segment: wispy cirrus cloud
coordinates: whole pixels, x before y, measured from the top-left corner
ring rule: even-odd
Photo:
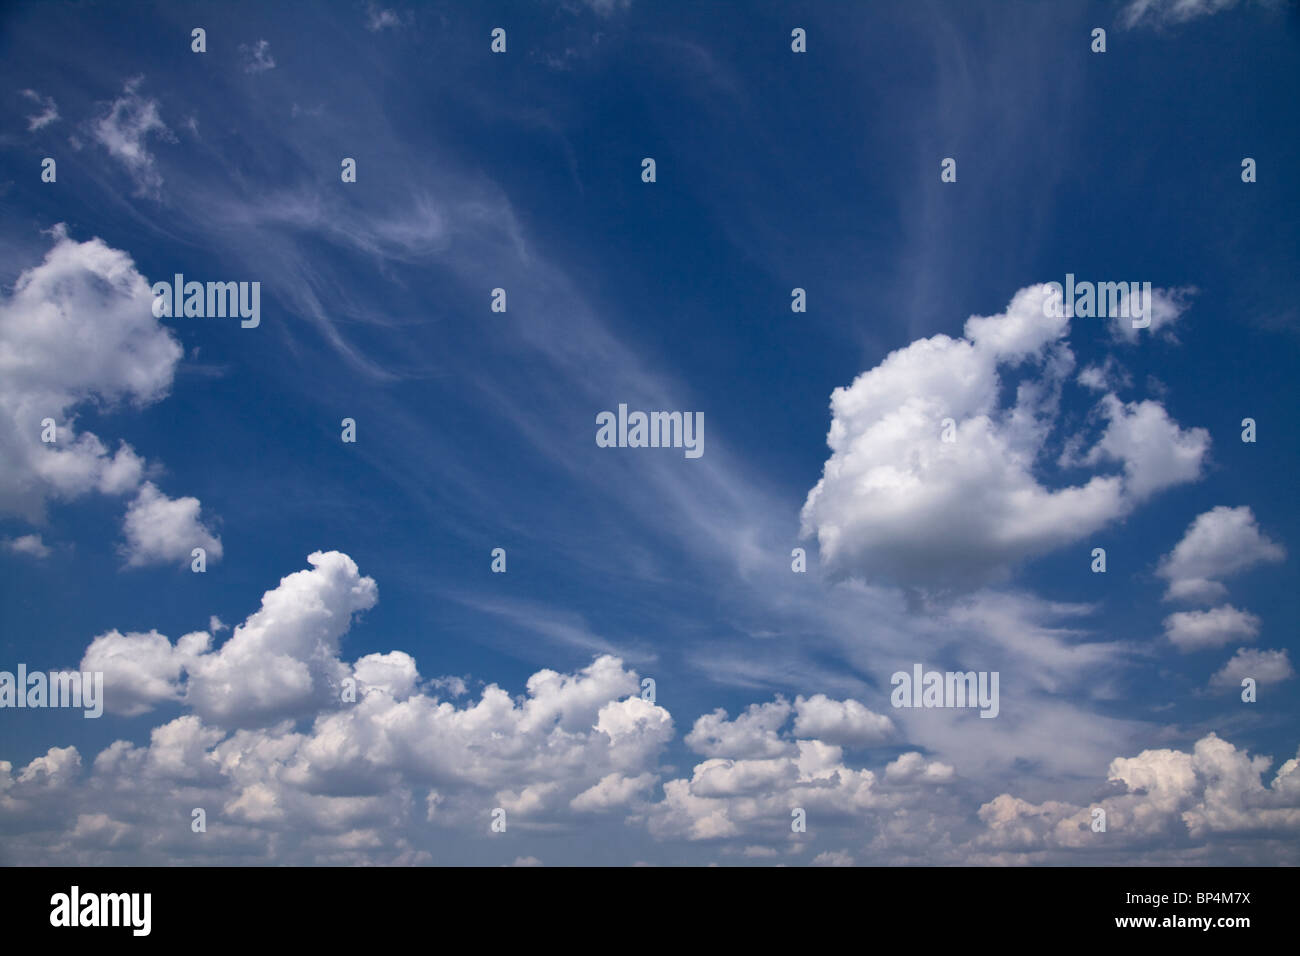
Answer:
[[[40,111],[27,117],[29,132],[38,131],[58,121],[60,117],[56,103],[52,97],[46,97],[31,89],[21,91],[23,96],[38,106]]]
[[[136,196],[159,199],[163,182],[156,159],[149,149],[149,138],[153,136],[163,140],[173,140],[174,136],[163,120],[157,101],[139,93],[145,78],[136,77],[126,82],[122,95],[110,102],[103,113],[91,123],[91,132],[94,140],[109,152],[110,156],[124,166],[134,181]]]

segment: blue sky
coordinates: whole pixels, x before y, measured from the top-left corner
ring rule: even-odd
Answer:
[[[0,242],[3,246],[0,514],[0,670],[104,666],[108,713],[4,709],[0,722],[0,860],[111,862],[971,863],[1294,862],[1300,807],[1295,700],[1296,372],[1296,9],[1265,4],[697,4],[539,1],[519,4],[307,5],[10,6],[0,21]],[[1035,321],[1017,294],[1070,274],[1093,281],[1151,281],[1165,312],[1135,336],[1104,317]],[[889,675],[914,664],[1001,673],[1001,715],[893,709]],[[201,281],[260,281],[262,321],[149,317],[147,287],[176,273]],[[703,412],[706,452],[596,447],[595,415],[618,407]],[[38,436],[45,407],[70,437],[96,435],[55,469]],[[189,571],[189,541],[220,539],[205,574]],[[364,674],[365,707],[339,704],[336,681]],[[209,649],[182,663],[181,636],[203,630]],[[1260,679],[1254,704],[1227,685],[1243,673]],[[1077,825],[1097,805],[1111,814],[1106,834]],[[808,805],[809,832],[791,834],[788,808]],[[488,721],[488,684],[515,699]],[[656,703],[630,704],[645,676],[656,680]],[[959,425],[951,449],[937,442],[947,412]],[[507,833],[488,832],[493,807],[511,815]],[[278,589],[271,614],[233,634]],[[791,572],[793,547],[808,549],[808,573]],[[189,829],[194,806],[207,808],[208,833]],[[1107,573],[1090,572],[1092,548],[1107,549]],[[506,53],[489,51],[492,28],[507,29]],[[490,311],[492,289],[507,289],[508,312]],[[939,181],[944,157],[957,159],[957,182]],[[342,158],[356,158],[357,182],[340,181]],[[807,312],[791,312],[792,288],[807,290]],[[995,317],[980,344],[969,317]]]

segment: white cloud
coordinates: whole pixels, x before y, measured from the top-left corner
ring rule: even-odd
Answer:
[[[39,112],[27,118],[29,132],[35,132],[55,122],[60,118],[56,104],[52,97],[44,97],[35,91],[30,89],[22,90],[22,95],[39,106]]]
[[[753,704],[733,721],[727,719],[726,712],[720,708],[697,719],[685,742],[694,751],[706,756],[726,755],[740,758],[784,756],[794,752],[791,742],[780,737],[778,731],[788,719],[792,709],[788,702],[778,697],[775,701],[763,704]]]
[[[47,557],[53,552],[44,542],[40,534],[29,534],[10,539],[0,540],[0,544],[7,550],[15,554],[28,556],[39,560]]]
[[[1180,429],[1157,401],[1124,403],[1112,394],[1107,394],[1099,402],[1099,411],[1109,422],[1101,438],[1080,460],[1084,464],[1093,467],[1106,462],[1121,462],[1125,476],[1124,492],[1134,502],[1144,500],[1159,490],[1197,479],[1210,444],[1208,433],[1202,428]]]
[[[221,543],[198,520],[200,505],[195,498],[171,499],[145,480],[146,462],[124,441],[113,452],[96,434],[77,431],[75,412],[81,405],[142,407],[160,401],[168,393],[183,350],[167,328],[153,316],[151,288],[127,254],[95,238],[81,243],[71,239],[60,224],[51,231],[55,241],[41,263],[20,273],[11,294],[0,296],[0,511],[37,523],[43,521],[48,501],[77,498],[95,492],[111,496],[137,492],[126,515],[124,552],[130,565],[188,560],[192,547],[206,547],[210,561],[221,556]]]
[[[1266,686],[1282,682],[1295,675],[1286,649],[1270,650],[1239,648],[1235,655],[1211,678],[1210,685],[1212,689],[1222,692],[1242,690],[1242,678],[1253,678],[1258,686]]]
[[[0,761],[0,815],[8,861],[44,859],[53,840],[79,864],[191,860],[328,864],[485,861],[489,808],[506,808],[511,832],[628,832],[629,860],[647,858],[638,838],[693,844],[720,841],[722,854],[827,865],[874,861],[947,863],[1005,861],[1007,853],[1033,854],[1055,863],[1098,845],[1087,828],[1090,805],[1056,801],[1034,804],[1003,793],[972,815],[972,779],[960,776],[954,763],[908,750],[878,770],[846,761],[840,745],[799,736],[814,729],[845,740],[866,741],[879,724],[852,705],[816,695],[752,705],[731,721],[719,710],[698,719],[687,738],[708,756],[679,777],[660,763],[674,730],[668,711],[639,697],[640,677],[606,654],[571,674],[545,668],[531,676],[519,698],[492,684],[461,706],[432,695],[405,653],[368,654],[349,666],[338,655],[352,616],[375,603],[377,590],[345,554],[312,554],[309,569],[289,574],[220,648],[205,631],[187,635],[173,645],[157,633],[100,635],[88,649],[82,667],[104,670],[109,709],[134,715],[161,704],[189,711],[153,729],[146,746],[118,740],[94,757],[88,772],[74,748],[55,748],[19,769]],[[1250,838],[1255,861],[1291,859],[1300,817],[1300,776],[1289,760],[1266,788],[1258,781],[1269,760],[1237,752],[1211,735],[1190,754],[1155,750],[1111,762],[1112,793],[1104,798],[1111,832],[1136,836],[1111,848],[1123,860],[1157,838],[1203,861],[1206,845],[1239,833]],[[157,816],[157,805],[207,806],[208,840]],[[338,679],[356,674],[366,690],[352,704],[339,700]],[[793,808],[807,813],[808,833],[791,833]],[[459,841],[462,855],[448,858],[444,848]]]
[[[362,576],[352,559],[338,552],[315,552],[307,558],[312,569],[298,571],[282,579],[278,587],[264,594],[260,609],[235,629],[229,639],[214,653],[200,656],[187,665],[188,677],[186,701],[203,719],[223,725],[250,725],[316,711],[331,697],[338,699],[341,680],[349,671],[337,657],[339,642],[355,613],[371,608],[377,602],[377,588],[373,579]],[[363,671],[374,675],[377,671],[373,657]]]
[[[1132,0],[1120,15],[1120,21],[1127,28],[1138,26],[1159,26],[1182,23],[1201,17],[1213,15],[1236,6],[1239,0]]]
[[[1169,583],[1165,599],[1207,603],[1224,597],[1226,589],[1219,579],[1236,574],[1262,563],[1282,561],[1286,550],[1262,534],[1249,507],[1218,506],[1196,517],[1173,550],[1162,558],[1156,573]]]
[[[108,710],[137,715],[164,701],[183,701],[206,721],[225,726],[245,726],[313,713],[340,697],[341,680],[355,672],[361,683],[396,698],[408,693],[416,678],[413,660],[403,653],[366,655],[351,670],[337,659],[338,643],[355,613],[372,607],[378,598],[374,580],[361,576],[353,560],[337,552],[315,553],[307,558],[312,567],[284,577],[278,587],[264,594],[261,608],[235,629],[229,639],[214,651],[206,631],[183,636],[174,647],[161,633],[125,634],[113,631],[94,639],[82,661],[84,670],[104,671]]]
[[[1225,605],[1206,611],[1177,612],[1166,617],[1164,621],[1165,636],[1181,651],[1186,652],[1219,647],[1242,640],[1253,640],[1258,635],[1261,621],[1257,616],[1229,605]]]
[[[1113,356],[1108,356],[1101,364],[1087,366],[1081,370],[1076,379],[1080,385],[1095,391],[1112,392],[1132,387],[1132,379],[1129,373],[1120,366]]]
[[[126,541],[123,551],[131,568],[156,563],[188,564],[194,548],[205,548],[207,561],[217,561],[222,555],[222,543],[200,522],[200,501],[192,497],[172,499],[161,492],[150,482],[144,482],[128,509],[124,521]]]
[[[885,778],[887,782],[895,784],[918,783],[945,784],[956,779],[955,769],[951,766],[937,761],[928,761],[918,752],[913,751],[901,755],[885,767]]]
[[[245,73],[256,74],[268,71],[276,66],[275,59],[269,54],[269,41],[260,38],[254,45],[242,45],[238,48],[245,58]]]
[[[55,749],[15,774],[11,764],[0,764],[0,814],[11,859],[44,852],[52,820],[61,820],[70,854],[82,860],[217,852],[222,859],[263,859],[274,833],[291,834],[296,858],[321,862],[430,862],[405,839],[403,828],[442,826],[452,839],[482,828],[489,807],[506,807],[511,830],[547,829],[578,814],[642,807],[657,778],[656,764],[673,731],[667,711],[639,697],[639,677],[606,655],[573,674],[542,670],[528,680],[526,694],[516,700],[494,684],[483,689],[480,699],[458,707],[418,690],[413,660],[401,652],[367,655],[350,667],[335,656],[352,615],[374,604],[376,589],[347,556],[331,551],[310,556],[311,569],[289,575],[263,597],[262,606],[217,650],[204,631],[185,636],[174,647],[160,634],[104,634],[90,644],[82,664],[105,671],[108,706],[117,713],[136,714],[166,702],[193,710],[154,729],[147,747],[118,741],[97,755],[87,777],[75,748]],[[178,843],[153,808],[177,799],[208,808],[209,843]],[[336,679],[355,672],[368,691],[353,703],[341,702]],[[294,714],[312,719],[306,732],[295,730]],[[9,841],[25,825],[36,828]]]
[[[934,798],[936,784],[947,784],[955,778],[954,768],[911,754],[898,765],[885,785],[871,769],[855,769],[844,763],[842,747],[820,739],[801,739],[813,726],[855,743],[874,742],[882,731],[877,714],[817,695],[808,699],[798,698],[793,708],[780,698],[770,704],[752,705],[735,721],[727,722],[722,710],[700,717],[686,740],[695,749],[710,756],[695,766],[690,777],[664,782],[663,799],[628,818],[645,822],[652,836],[693,841],[724,839],[747,840],[761,847],[788,834],[792,808],[801,808],[823,826],[862,826],[864,820],[908,813],[901,808],[911,806],[920,818],[951,804],[948,797],[940,797],[934,807],[922,807],[919,794]],[[792,736],[777,733],[792,710],[803,715],[802,731],[798,720]]]
[[[812,859],[811,866],[840,867],[854,867],[854,859],[852,855],[844,851],[824,851]]]
[[[156,631],[123,634],[115,629],[93,639],[83,656],[80,667],[83,672],[102,672],[105,676],[105,707],[111,713],[133,716],[145,713],[166,702],[179,702],[183,695],[181,679],[185,666],[210,648],[210,636],[203,631],[185,635],[173,647],[166,637]]]
[[[415,659],[400,650],[384,654],[370,654],[358,659],[353,670],[354,676],[365,689],[377,689],[396,699],[404,699],[413,693],[419,680]]]
[[[368,6],[367,29],[371,32],[377,32],[388,27],[399,27],[402,21],[393,10],[382,8],[372,3]]]
[[[808,698],[797,697],[795,703],[796,718],[793,732],[799,738],[817,738],[832,744],[853,747],[869,746],[887,740],[894,732],[894,726],[889,717],[871,711],[855,700],[836,701],[823,694],[815,694]]]
[[[0,352],[4,357],[4,374],[0,376],[0,512],[14,513],[33,521],[41,521],[48,498],[75,498],[94,491],[115,495],[134,489],[142,479],[143,461],[125,442],[112,453],[96,435],[76,432],[72,409],[83,403],[148,405],[161,399],[170,387],[182,350],[173,337],[152,315],[150,286],[125,253],[112,249],[98,239],[76,243],[61,225],[52,230],[56,241],[41,264],[21,272],[10,295],[0,297]],[[55,442],[41,440],[46,418],[56,421]]]
[[[831,394],[832,421],[827,441],[833,452],[801,512],[804,534],[817,534],[822,560],[834,576],[857,575],[909,585],[970,587],[1004,575],[1016,562],[1083,538],[1122,516],[1160,489],[1197,478],[1210,441],[1204,429],[1181,429],[1156,401],[1125,403],[1107,392],[1096,410],[1109,423],[1098,441],[1084,452],[1082,436],[1068,436],[1064,467],[1120,465],[1121,474],[1095,474],[1080,485],[1051,489],[1035,477],[1055,426],[1061,390],[1073,371],[1074,357],[1065,341],[1069,319],[1044,314],[1044,300],[1054,292],[1046,285],[1021,289],[1002,315],[969,318],[961,339],[938,334],[891,353],[879,365]],[[1012,402],[1001,403],[1005,374],[1024,369]],[[943,421],[954,419],[956,441],[942,441]]]
[[[589,8],[602,17],[610,17],[616,13],[628,11],[632,4],[632,0],[582,0]]]
[[[1120,839],[1130,846],[1140,846],[1143,839],[1191,837],[1202,841],[1222,834],[1270,831],[1281,840],[1293,842],[1300,833],[1300,780],[1295,759],[1283,764],[1267,788],[1260,779],[1272,761],[1270,757],[1252,757],[1212,733],[1198,741],[1191,753],[1168,749],[1146,750],[1131,758],[1116,758],[1109,767],[1109,780],[1124,791],[1083,806],[1055,801],[1033,804],[1004,793],[983,805],[978,813],[987,830],[975,842],[982,846],[1031,851],[1062,849],[1103,851],[1109,841]],[[1106,834],[1091,831],[1093,806],[1106,811]]]
[[[1191,299],[1199,291],[1193,287],[1181,287],[1172,289],[1152,288],[1146,329],[1133,328],[1132,309],[1126,302],[1120,311],[1131,314],[1111,316],[1109,327],[1114,338],[1132,344],[1138,342],[1140,336],[1153,337],[1159,335],[1174,341],[1174,326],[1187,310]]]
[[[136,195],[158,199],[163,180],[157,168],[156,159],[149,150],[147,140],[151,134],[168,141],[175,138],[162,119],[157,101],[140,95],[138,90],[143,81],[143,77],[136,77],[125,84],[123,94],[108,105],[106,112],[93,123],[91,129],[93,138],[105,148],[112,157],[126,167],[136,186]]]
[[[574,810],[582,812],[605,811],[625,806],[652,787],[658,781],[658,777],[649,773],[631,776],[616,772],[607,775],[591,787],[572,799],[569,804]]]

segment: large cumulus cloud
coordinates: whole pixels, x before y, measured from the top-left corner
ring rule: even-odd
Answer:
[[[1182,429],[1155,400],[1124,402],[1111,391],[1102,395],[1093,411],[1101,432],[1090,440],[1082,433],[1054,437],[1061,393],[1075,365],[1066,340],[1070,320],[1043,307],[1055,292],[1042,285],[1020,290],[1002,314],[970,317],[960,338],[937,335],[898,350],[831,396],[832,421],[827,440],[832,453],[802,510],[803,531],[817,536],[823,563],[837,576],[856,575],[918,587],[968,587],[1001,577],[1018,561],[1084,538],[1117,519],[1161,489],[1198,478],[1210,441],[1203,428]],[[1080,468],[1094,472],[1071,485],[1058,478]],[[1055,467],[1058,481],[1054,487],[1042,475]]]

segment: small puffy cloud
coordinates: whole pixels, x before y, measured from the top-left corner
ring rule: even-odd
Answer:
[[[1169,583],[1165,599],[1206,603],[1222,598],[1227,590],[1219,579],[1236,574],[1262,563],[1283,561],[1286,550],[1261,533],[1251,509],[1247,506],[1235,507],[1218,506],[1196,517],[1173,550],[1161,559],[1156,573]]]
[[[210,532],[200,519],[200,501],[192,496],[173,499],[162,493],[150,482],[145,482],[128,508],[124,521],[125,544],[122,550],[129,567],[139,567],[151,564],[184,564],[191,561],[193,548],[204,548],[208,562],[219,560],[222,554],[221,541]]]
[[[458,676],[445,676],[443,677],[433,678],[428,681],[429,686],[433,689],[442,691],[453,698],[463,696],[469,691],[465,680]]]
[[[275,61],[269,52],[269,42],[264,39],[260,39],[251,45],[240,45],[239,50],[244,57],[245,62],[244,69],[246,73],[257,74],[268,71],[276,66]]]
[[[39,560],[49,556],[53,551],[44,543],[41,534],[29,534],[10,539],[0,540],[0,546],[12,553],[29,557]]]
[[[367,29],[371,32],[378,32],[388,27],[397,28],[401,23],[399,16],[392,10],[383,8],[371,2],[368,7],[367,16]]]
[[[1156,401],[1123,403],[1111,392],[1102,396],[1095,411],[1108,423],[1101,437],[1087,450],[1082,435],[1067,436],[1060,466],[1093,468],[1096,473],[1076,485],[1052,488],[1039,478],[1058,414],[1062,389],[1072,376],[1075,359],[1065,340],[1070,321],[1048,306],[1061,292],[1042,285],[1019,290],[1003,314],[970,317],[960,338],[937,335],[898,350],[831,396],[832,421],[827,441],[832,453],[802,509],[802,532],[817,536],[823,563],[834,577],[857,575],[911,586],[971,588],[1006,575],[1015,563],[1078,540],[1120,518],[1161,489],[1197,478],[1210,441],[1204,429],[1181,429]],[[1006,379],[1012,373],[1020,377],[1011,398]],[[944,440],[944,422],[951,419],[951,440]]]
[[[183,698],[182,675],[185,667],[208,649],[210,641],[208,633],[198,632],[183,636],[174,647],[164,635],[156,631],[123,634],[114,630],[95,638],[84,653],[80,667],[83,672],[102,672],[105,676],[105,706],[108,712],[131,716],[145,713],[166,702],[178,702]]]
[[[543,863],[539,858],[532,856],[519,856],[509,865],[513,867],[542,867]]]
[[[828,833],[843,827],[848,834],[876,828],[896,830],[889,838],[892,850],[908,844],[920,851],[927,839],[920,834],[949,820],[954,810],[952,788],[933,786],[954,781],[954,768],[925,760],[918,754],[906,755],[884,781],[871,770],[847,765],[840,745],[821,739],[803,739],[800,735],[815,726],[838,738],[857,742],[872,739],[882,729],[873,714],[818,695],[791,705],[779,698],[769,705],[752,705],[735,721],[726,721],[722,710],[700,717],[687,739],[695,750],[712,755],[695,765],[689,777],[664,781],[662,799],[638,810],[628,819],[643,820],[656,838],[695,841],[743,839],[745,856],[758,856],[785,846],[792,809],[801,808]],[[803,730],[781,733],[781,723],[791,711],[804,714]]]
[[[815,738],[834,744],[850,747],[871,746],[887,739],[894,733],[894,725],[889,717],[874,713],[855,700],[836,701],[823,694],[816,694],[808,698],[797,697],[795,703],[796,718],[793,733],[800,738]]]
[[[1164,621],[1165,636],[1181,651],[1187,652],[1220,647],[1243,640],[1253,640],[1258,635],[1261,621],[1257,616],[1229,605],[1225,605],[1206,611],[1177,612],[1166,617]]]
[[[649,773],[631,776],[616,772],[607,775],[591,787],[572,799],[569,804],[574,810],[582,812],[594,812],[605,811],[625,806],[648,791],[658,781],[658,777]]]
[[[369,654],[359,659],[354,666],[354,675],[364,689],[377,689],[398,699],[407,698],[416,688],[419,677],[414,658],[402,651],[394,651],[387,654]]]
[[[1162,405],[1154,401],[1124,403],[1111,393],[1101,399],[1099,410],[1109,423],[1100,439],[1081,460],[1084,465],[1093,466],[1107,462],[1119,462],[1124,469],[1126,494],[1134,501],[1144,500],[1162,488],[1197,480],[1210,443],[1208,432],[1200,428],[1182,429],[1170,419]]]
[[[136,77],[126,83],[122,95],[108,104],[106,111],[92,123],[91,132],[93,139],[106,149],[111,156],[125,167],[135,183],[137,195],[158,199],[163,181],[154,156],[149,150],[148,141],[151,134],[165,140],[173,140],[174,136],[163,121],[157,101],[138,93],[144,78]]]
[[[52,97],[44,97],[34,90],[24,89],[21,94],[26,98],[36,104],[38,112],[26,118],[28,123],[28,132],[35,132],[55,122],[60,118],[56,104]]]
[[[1240,690],[1244,678],[1253,678],[1258,686],[1266,686],[1282,682],[1295,675],[1286,649],[1274,650],[1239,648],[1234,656],[1211,678],[1210,685],[1211,689],[1221,692]]]
[[[928,761],[918,752],[913,751],[901,755],[885,767],[885,782],[892,784],[948,784],[956,779],[955,769],[951,766],[938,761]]]
[[[1137,342],[1140,336],[1153,336],[1160,335],[1173,340],[1174,326],[1187,310],[1191,298],[1198,292],[1193,286],[1170,289],[1152,288],[1150,302],[1144,302],[1143,307],[1150,310],[1145,316],[1149,324],[1143,329],[1134,328],[1131,308],[1127,304],[1120,310],[1123,314],[1111,316],[1110,329],[1115,339],[1132,344]]]
[[[1132,378],[1112,356],[1108,356],[1100,365],[1089,365],[1081,370],[1076,379],[1079,384],[1089,389],[1100,392],[1113,392],[1132,387]]]
[[[792,709],[788,702],[778,697],[775,701],[763,704],[752,704],[733,721],[728,719],[725,711],[720,708],[697,719],[685,742],[694,751],[705,756],[725,756],[746,758],[783,756],[794,752],[790,741],[779,737],[778,732],[788,719]]]

